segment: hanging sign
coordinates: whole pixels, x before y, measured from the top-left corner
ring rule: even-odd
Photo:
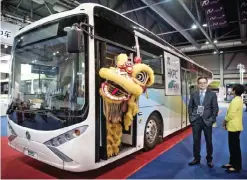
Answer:
[[[212,29],[223,28],[228,26],[228,23],[226,17],[225,11],[223,6],[220,1],[221,0],[201,0],[201,7],[204,9],[207,21],[209,25]]]
[[[240,8],[239,6],[240,12],[240,18],[241,24],[247,24],[247,0],[241,0],[240,3]]]
[[[17,25],[2,21],[1,22],[1,30],[0,28],[1,42],[3,44],[12,45],[14,40],[14,37],[17,33],[21,27]]]
[[[204,9],[211,8],[209,7],[216,5],[214,4],[219,4],[220,2],[220,0],[201,0],[201,2],[200,3],[202,8]]]
[[[165,81],[166,87],[165,86],[166,91],[166,95],[171,95],[180,96],[181,94],[181,86],[180,69],[180,59],[177,57],[169,53],[165,52],[164,54],[165,60],[165,73],[166,77]]]

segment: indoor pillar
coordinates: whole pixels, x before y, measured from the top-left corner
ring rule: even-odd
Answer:
[[[219,56],[220,68],[220,86],[223,87],[224,87],[224,54],[220,54]]]

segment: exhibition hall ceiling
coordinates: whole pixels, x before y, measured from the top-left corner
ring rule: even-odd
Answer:
[[[229,51],[229,52],[246,51],[247,47],[246,42],[247,4],[247,0],[176,0],[76,0],[1,0],[2,14],[2,18],[9,20],[13,19],[24,22],[24,25],[56,13],[72,9],[82,3],[88,2],[101,4],[119,12],[135,21],[159,36],[185,53],[191,55],[202,53],[213,53],[218,54]]]

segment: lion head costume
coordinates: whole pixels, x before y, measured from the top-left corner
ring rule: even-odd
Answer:
[[[119,145],[121,144],[122,130],[122,121],[123,119],[124,129],[128,130],[132,123],[133,117],[137,115],[138,109],[137,100],[141,94],[146,92],[146,88],[150,86],[154,83],[154,74],[152,69],[148,65],[141,63],[141,58],[134,58],[134,64],[128,60],[128,56],[125,54],[120,54],[117,58],[117,67],[101,68],[99,72],[100,77],[107,80],[101,84],[100,94],[103,98],[104,103],[103,108],[104,114],[106,118],[107,124],[107,148],[108,158],[119,153]]]

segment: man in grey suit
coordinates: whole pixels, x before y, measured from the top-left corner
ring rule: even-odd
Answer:
[[[204,77],[199,77],[197,81],[199,89],[199,91],[197,91],[191,94],[189,105],[188,107],[189,119],[192,126],[193,136],[193,142],[194,140],[193,148],[194,160],[188,164],[191,166],[198,164],[200,164],[200,160],[201,158],[200,154],[201,144],[201,134],[203,130],[205,138],[206,141],[207,153],[207,158],[206,156],[208,166],[211,168],[213,167],[213,161],[212,163],[213,158],[212,156],[213,152],[212,137],[212,125],[216,122],[216,118],[218,114],[219,109],[218,104],[216,93],[212,92],[211,91],[207,89],[208,85],[208,79]]]

